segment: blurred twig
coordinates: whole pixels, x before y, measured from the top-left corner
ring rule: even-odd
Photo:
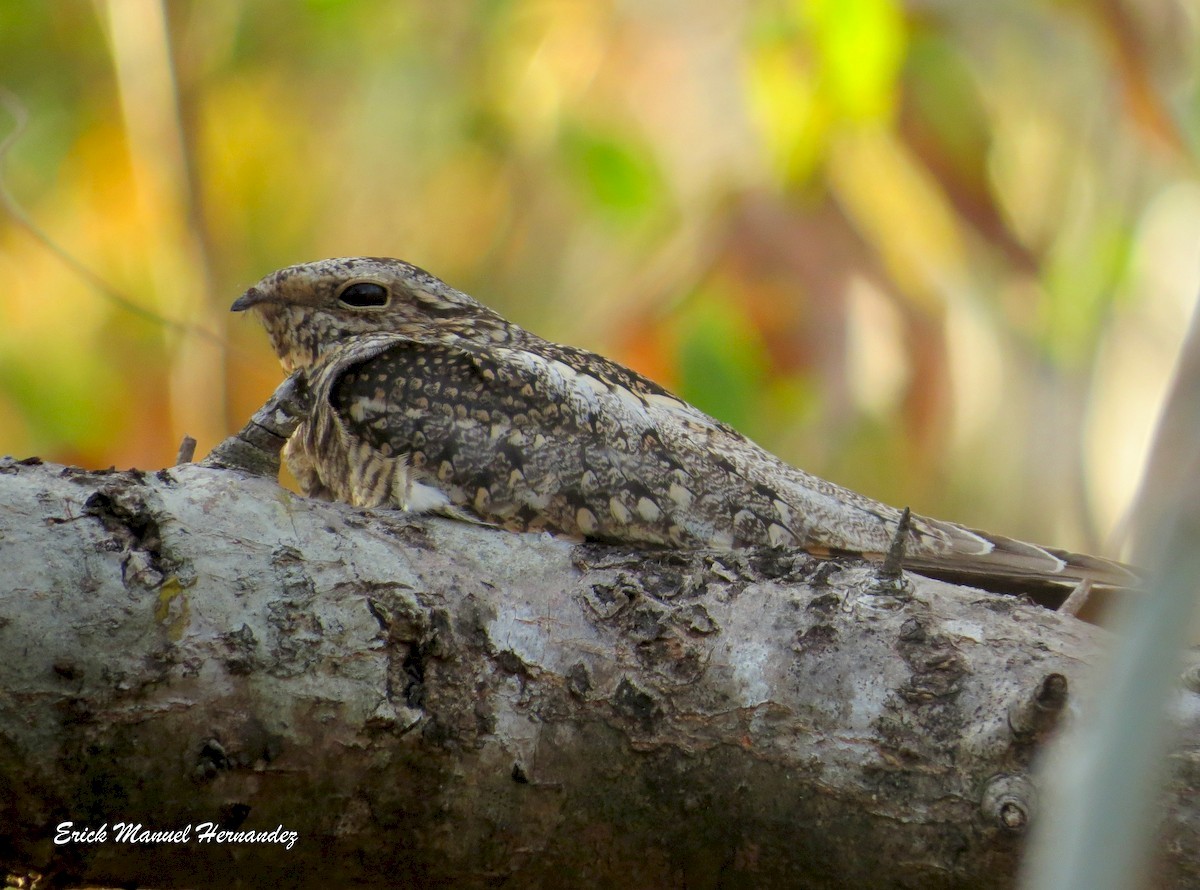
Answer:
[[[184,334],[200,337],[224,349],[230,348],[223,338],[202,327],[170,318],[139,304],[60,245],[30,217],[10,191],[2,167],[13,147],[26,130],[29,118],[28,112],[23,102],[12,92],[0,85],[0,106],[14,119],[13,129],[0,140],[0,206],[18,226],[27,232],[75,274],[117,307],[136,316]]]
[[[159,0],[108,0],[103,10],[139,214],[139,221],[146,245],[141,259],[160,299],[169,300],[188,317],[202,320],[206,327],[221,331],[227,312],[212,302],[211,270],[204,239],[198,229],[198,202],[182,118],[166,3]],[[225,432],[226,372],[222,355],[198,348],[197,340],[184,339],[170,355],[169,393],[171,422],[195,433],[203,441],[218,440]]]

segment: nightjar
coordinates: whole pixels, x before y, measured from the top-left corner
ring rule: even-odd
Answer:
[[[820,555],[853,554],[871,557],[886,553],[901,511],[795,468],[638,373],[587,350],[551,343],[523,329],[421,269],[395,258],[335,258],[288,267],[265,277],[232,305],[234,311],[251,310],[259,317],[285,370],[305,369],[314,400],[313,413],[290,438],[284,457],[306,494],[361,506],[443,513],[517,531],[543,530],[574,538],[665,548],[795,547]],[[1137,577],[1118,563],[1014,540],[913,514],[904,567],[936,576],[1019,588],[1024,582],[1072,583],[1085,578],[1103,586],[1132,587]]]

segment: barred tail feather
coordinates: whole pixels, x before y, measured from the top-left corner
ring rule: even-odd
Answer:
[[[1010,538],[935,520],[919,518],[920,525],[935,532],[947,547],[936,554],[919,546],[905,558],[905,566],[917,572],[949,580],[961,581],[990,589],[1019,590],[1030,585],[1065,588],[1086,580],[1099,588],[1126,589],[1139,587],[1143,581],[1134,568],[1117,561],[1036,545]]]

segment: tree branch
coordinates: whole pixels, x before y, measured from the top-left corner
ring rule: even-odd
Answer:
[[[70,881],[164,886],[264,884],[603,886],[1011,887],[1028,823],[1038,815],[1030,762],[1074,705],[1090,696],[1089,676],[1107,643],[1103,631],[1025,602],[911,576],[902,596],[878,588],[872,567],[780,551],[721,553],[640,552],[310,501],[265,478],[190,463],[153,473],[101,472],[0,460],[0,644],[0,866]],[[1200,697],[1193,689],[1181,704],[1172,782],[1162,807],[1161,886],[1195,886],[1200,880]],[[198,840],[205,821],[256,832],[297,832],[295,843]],[[120,843],[114,825],[133,822],[155,831],[189,830],[187,842]],[[108,827],[105,841],[54,844],[55,828],[68,820],[78,829]]]

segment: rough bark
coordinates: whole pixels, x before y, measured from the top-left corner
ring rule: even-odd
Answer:
[[[871,567],[783,552],[645,553],[309,501],[265,478],[192,464],[155,472],[95,472],[5,459],[0,474],[0,867],[107,884],[166,886],[278,886],[967,887],[1010,887],[1037,796],[1029,764],[1065,713],[1088,694],[1089,670],[1106,648],[1102,630],[1027,602],[910,576],[902,591],[879,585]],[[1170,787],[1162,808],[1161,887],[1200,886],[1200,694],[1181,694]],[[246,830],[298,832],[293,844],[200,842],[198,824],[212,821]],[[191,827],[188,843],[129,844],[115,839],[118,821],[158,831]],[[108,826],[105,842],[54,844],[57,826],[67,820],[78,829]]]

